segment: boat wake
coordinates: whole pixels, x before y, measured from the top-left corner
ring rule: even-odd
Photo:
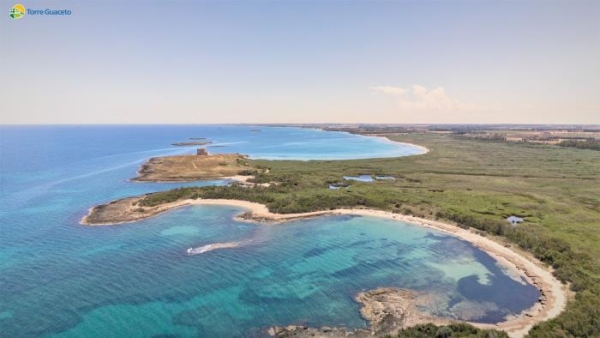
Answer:
[[[241,242],[227,242],[223,243],[214,243],[194,248],[188,248],[186,251],[188,255],[195,255],[204,253],[215,250],[221,249],[234,248],[238,247],[244,243]]]

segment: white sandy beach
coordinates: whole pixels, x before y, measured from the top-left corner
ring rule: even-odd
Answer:
[[[370,134],[369,137],[376,137],[384,140],[389,143],[400,144],[414,147],[419,149],[424,152],[420,154],[414,154],[417,155],[423,155],[431,151],[430,150],[430,149],[426,147],[419,145],[411,143],[396,141],[392,140],[386,137],[390,135],[374,134]]]

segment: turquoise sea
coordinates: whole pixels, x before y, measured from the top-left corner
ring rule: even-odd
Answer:
[[[434,296],[436,302],[426,309],[436,315],[491,323],[534,305],[539,296],[537,289],[518,278],[508,276],[489,255],[461,240],[430,229],[395,221],[365,217],[339,216],[297,221],[275,226],[235,222],[232,217],[243,210],[227,206],[198,206],[182,208],[141,222],[111,227],[85,227],[78,223],[90,207],[113,199],[181,186],[228,184],[222,181],[176,184],[128,182],[148,157],[192,153],[195,147],[174,147],[171,143],[189,141],[190,136],[211,138],[210,152],[240,152],[255,158],[309,160],[407,156],[421,153],[421,149],[374,138],[311,129],[240,126],[1,126],[0,131],[0,337],[261,337],[270,325],[290,325],[366,327],[353,298],[359,291],[384,286],[411,288]],[[185,249],[213,243],[245,240],[245,246],[188,256]]]

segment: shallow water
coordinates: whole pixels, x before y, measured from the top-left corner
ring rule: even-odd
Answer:
[[[537,299],[536,289],[506,277],[489,256],[467,243],[431,230],[387,220],[362,217],[328,217],[294,222],[278,226],[265,226],[236,222],[232,218],[240,209],[224,206],[199,206],[182,208],[138,223],[107,227],[84,227],[77,223],[91,206],[117,198],[186,185],[227,184],[219,181],[180,184],[136,183],[127,181],[148,157],[193,152],[195,148],[171,147],[169,143],[186,141],[188,137],[209,137],[217,144],[228,144],[221,151],[246,153],[258,157],[310,159],[322,156],[343,158],[375,153],[384,156],[418,153],[418,149],[342,133],[328,133],[306,129],[263,128],[220,126],[106,127],[0,127],[0,336],[113,337],[144,337],[156,335],[219,337],[262,335],[266,326],[288,324],[366,326],[352,297],[361,290],[384,286],[407,287],[442,295],[436,314],[449,316],[470,315],[469,309],[476,308],[485,315],[477,320],[492,322],[531,306]],[[241,247],[215,250],[192,256],[187,255],[186,249],[214,243],[244,241]]]
[[[362,175],[354,176],[344,176],[342,177],[346,180],[349,180],[363,182],[374,182],[374,180],[371,175],[367,174],[360,174]]]

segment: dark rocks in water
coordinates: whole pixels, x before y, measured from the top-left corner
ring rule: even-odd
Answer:
[[[267,332],[272,337],[295,337],[299,338],[310,337],[344,337],[351,335],[354,337],[368,337],[372,335],[366,330],[350,330],[343,328],[333,327],[333,328],[325,326],[320,328],[315,328],[299,325],[290,325],[285,327],[274,326],[269,328]]]
[[[207,150],[204,148],[198,148],[196,154],[197,155],[203,156],[207,156],[208,154]]]

